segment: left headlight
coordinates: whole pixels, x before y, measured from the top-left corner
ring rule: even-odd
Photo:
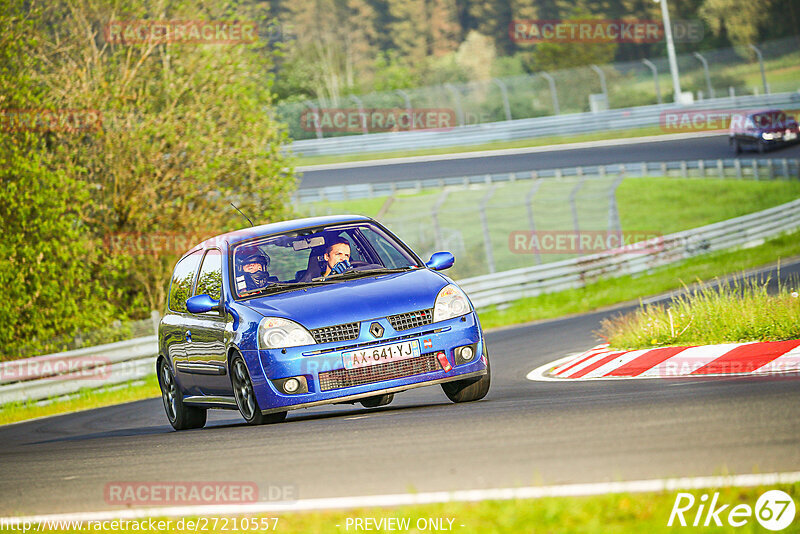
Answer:
[[[442,289],[438,294],[435,302],[433,314],[433,322],[437,322],[465,315],[471,311],[471,307],[468,298],[460,288],[453,284],[449,284]]]
[[[274,317],[266,317],[260,322],[258,336],[261,349],[271,349],[292,347],[306,345],[311,345],[316,343],[308,330],[296,322],[284,318]]]

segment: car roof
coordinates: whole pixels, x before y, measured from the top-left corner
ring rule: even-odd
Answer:
[[[226,241],[231,245],[254,238],[269,235],[280,234],[312,227],[353,222],[373,221],[370,217],[359,215],[333,215],[327,216],[312,217],[282,221],[251,227],[244,228],[215,236],[208,239],[191,248],[186,254],[217,245],[222,241]]]

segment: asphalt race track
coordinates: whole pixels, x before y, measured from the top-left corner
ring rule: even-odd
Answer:
[[[544,152],[474,158],[464,158],[396,164],[383,164],[323,170],[310,170],[303,173],[299,187],[308,188],[365,183],[377,183],[398,181],[532,170],[649,161],[666,161],[731,158],[733,154],[726,135],[688,139],[630,144],[614,146],[572,149],[568,150],[555,148]],[[739,158],[800,158],[800,143],[766,152],[762,155],[750,149],[742,153]]]
[[[592,333],[603,318],[626,309],[622,308],[490,332],[487,337],[493,371],[493,387],[485,400],[462,405],[450,404],[438,386],[400,393],[391,405],[369,411],[358,406],[336,406],[292,412],[284,423],[259,427],[246,426],[236,412],[213,411],[206,429],[176,432],[167,424],[160,398],[13,425],[0,428],[0,516],[111,509],[103,495],[107,484],[125,481],[154,482],[221,481],[256,483],[264,500],[271,488],[280,488],[294,498],[336,497],[424,491],[511,487],[541,484],[599,482],[685,476],[800,471],[800,420],[796,408],[800,403],[799,377],[722,378],[551,383],[527,381],[526,374],[536,367],[597,343]],[[783,277],[800,272],[797,264],[780,268]]]

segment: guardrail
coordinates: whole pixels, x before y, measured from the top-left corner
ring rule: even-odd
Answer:
[[[763,95],[737,96],[702,100],[689,105],[663,104],[603,111],[549,116],[456,127],[446,131],[411,131],[380,133],[295,141],[287,146],[293,152],[313,156],[367,153],[482,144],[490,142],[563,135],[572,135],[603,131],[621,130],[644,127],[659,126],[662,112],[678,110],[765,108],[800,104],[800,91]]]
[[[340,201],[363,198],[370,198],[433,189],[484,184],[488,185],[522,180],[551,179],[574,177],[613,176],[639,177],[646,176],[704,177],[753,179],[800,178],[800,160],[784,158],[768,159],[746,158],[626,163],[620,164],[585,166],[493,174],[487,174],[368,184],[356,184],[303,189],[298,190],[293,197],[294,203],[304,203],[324,201]]]
[[[459,280],[459,285],[467,292],[476,308],[505,303],[524,297],[535,296],[544,293],[581,287],[601,277],[616,277],[644,272],[653,268],[681,261],[691,257],[736,246],[746,246],[759,243],[763,239],[800,227],[800,199],[783,205],[699,228],[667,235],[650,242],[650,252],[609,252],[583,256],[578,258]]]
[[[71,394],[85,388],[95,388],[122,383],[141,378],[154,373],[155,358],[158,350],[156,336],[148,336],[119,342],[76,350],[0,363],[0,405],[13,402],[21,402]]]
[[[523,297],[582,286],[601,277],[616,277],[640,272],[702,254],[737,246],[746,246],[768,237],[800,227],[800,199],[783,205],[699,228],[665,236],[650,244],[652,252],[601,253],[568,260],[459,280],[459,285],[466,291],[477,308],[509,302]],[[156,335],[78,350],[0,363],[0,405],[71,394],[85,388],[96,388],[135,380],[153,374],[157,348]]]

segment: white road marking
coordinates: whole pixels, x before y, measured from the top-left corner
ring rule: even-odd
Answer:
[[[490,157],[537,153],[556,151],[615,146],[622,146],[635,144],[690,139],[723,135],[719,132],[693,132],[689,133],[672,134],[593,141],[507,149],[487,150],[444,154],[402,157],[315,165],[299,166],[294,169],[298,172],[319,171],[402,164]]]
[[[458,491],[356,496],[224,505],[200,505],[129,509],[13,517],[0,517],[0,523],[8,527],[52,521],[102,521],[118,519],[126,520],[159,517],[214,516],[295,512],[375,507],[389,507],[456,502],[475,502],[488,500],[535,499],[549,497],[576,497],[635,492],[668,492],[684,490],[731,487],[774,486],[778,484],[792,484],[800,481],[800,472],[777,473],[659,479],[524,487]]]

